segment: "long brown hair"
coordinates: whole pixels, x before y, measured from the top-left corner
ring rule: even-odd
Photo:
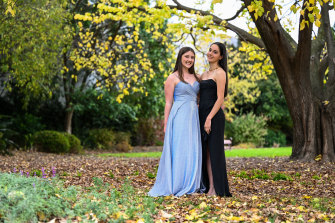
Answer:
[[[227,52],[226,48],[224,44],[219,42],[215,42],[210,45],[212,46],[214,44],[218,46],[220,50],[220,56],[222,56],[222,59],[218,61],[219,66],[224,70],[226,74],[226,78],[225,89],[224,96],[226,97],[228,93],[228,74],[227,57]]]
[[[175,67],[173,71],[174,72],[178,71],[178,76],[181,81],[186,83],[186,82],[183,77],[182,66],[182,56],[186,53],[190,51],[195,55],[195,51],[190,47],[182,47],[179,51],[176,62]],[[197,81],[199,82],[199,78],[197,76],[195,72],[194,66],[195,60],[192,66],[187,70],[191,73],[189,74],[193,74]]]

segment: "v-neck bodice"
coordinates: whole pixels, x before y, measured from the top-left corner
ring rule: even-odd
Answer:
[[[199,92],[200,86],[198,81],[195,81],[192,85],[181,81],[177,83],[174,90],[174,101],[196,101],[198,92]]]

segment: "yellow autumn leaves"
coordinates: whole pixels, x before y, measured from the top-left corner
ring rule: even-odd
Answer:
[[[311,0],[304,2],[302,0],[296,1],[295,1],[290,8],[290,9],[295,15],[298,11],[303,18],[300,23],[299,28],[301,30],[305,29],[306,26],[309,26],[310,23],[315,24],[315,26],[320,27],[321,23],[321,19],[320,8],[323,4],[327,4],[331,1],[329,0]],[[264,14],[263,1],[261,0],[255,0],[251,2],[251,3],[247,8],[250,13],[252,13],[253,11],[256,20],[261,16]],[[284,7],[280,4],[276,4],[274,0],[267,0],[270,2],[274,3],[273,8],[278,10],[280,14],[281,16],[282,14],[281,9]],[[279,15],[275,14],[274,18],[269,18],[268,16],[269,12],[268,11],[266,15],[270,20],[273,19],[274,21],[278,21],[278,16]]]
[[[124,97],[132,92],[140,92],[147,95],[143,86],[145,82],[155,77],[156,73],[161,72],[165,72],[162,66],[158,66],[159,71],[155,71],[151,62],[150,57],[146,52],[148,49],[147,43],[141,37],[145,32],[154,39],[166,46],[167,50],[173,51],[174,48],[168,40],[166,33],[162,33],[161,29],[166,19],[170,17],[170,13],[168,8],[156,9],[150,8],[147,2],[140,0],[125,1],[113,0],[108,1],[102,0],[97,5],[98,11],[94,13],[86,13],[83,15],[78,14],[74,16],[80,29],[78,47],[72,52],[71,59],[74,62],[77,73],[84,69],[94,70],[97,75],[96,86],[101,88],[114,89],[119,93],[116,99],[120,104]],[[97,37],[95,27],[104,26],[109,23],[111,27],[114,24],[119,24],[118,29],[114,34],[112,33],[105,37]],[[83,23],[88,21],[90,25],[85,27]]]

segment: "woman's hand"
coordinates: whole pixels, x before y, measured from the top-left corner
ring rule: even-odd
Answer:
[[[210,135],[211,129],[211,119],[207,118],[204,125],[204,129],[208,135],[209,133]]]

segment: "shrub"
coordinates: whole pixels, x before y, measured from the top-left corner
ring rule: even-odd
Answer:
[[[140,118],[135,126],[133,134],[133,144],[137,145],[146,146],[150,146],[155,144],[156,138],[155,129],[154,120],[141,118],[141,120]]]
[[[128,152],[132,150],[132,146],[130,144],[130,133],[126,132],[116,132],[115,135],[115,144],[116,144],[114,148],[115,150],[123,152]]]
[[[102,129],[93,129],[89,131],[89,135],[85,143],[92,149],[96,149],[94,148],[108,150],[114,149],[113,148],[115,144],[115,135],[113,131],[109,129],[104,128]]]
[[[65,133],[63,133],[67,138],[69,142],[70,146],[69,152],[72,153],[79,154],[83,152],[83,146],[82,148],[80,140],[75,136],[76,135]]]
[[[132,150],[132,146],[128,143],[126,142],[122,142],[117,144],[114,146],[114,149],[117,151],[124,152],[128,152]]]
[[[136,106],[129,105],[124,102],[120,103],[116,101],[116,96],[110,92],[91,89],[83,92],[77,90],[74,94],[74,100],[76,104],[75,108],[75,112],[73,118],[73,122],[74,126],[73,131],[76,135],[82,139],[86,138],[88,134],[87,130],[103,128],[111,128],[118,131],[127,131],[133,128],[137,119],[136,117],[137,111]],[[85,119],[85,122],[81,121]]]
[[[265,146],[270,147],[274,147],[285,146],[286,144],[286,135],[280,131],[278,131],[268,130],[267,135],[265,137]]]
[[[256,148],[256,145],[253,143],[241,143],[235,146],[234,147],[234,148],[245,149],[249,149]]]
[[[12,140],[18,133],[7,127],[10,126],[12,123],[12,121],[10,116],[0,115],[0,155],[11,155],[10,149],[15,147],[16,148],[18,149],[19,148],[17,144]]]
[[[125,220],[122,216],[118,216],[117,219],[111,219],[111,215],[116,217],[120,213],[127,213],[130,219],[134,221],[142,217],[144,222],[152,222],[152,218],[157,212],[154,198],[149,197],[137,193],[127,180],[119,189],[112,188],[100,178],[93,178],[93,185],[83,194],[83,188],[74,186],[64,187],[64,183],[56,178],[48,180],[35,177],[27,177],[14,174],[0,173],[0,222],[48,222],[55,218],[66,218],[68,222],[75,219],[84,219],[83,222],[90,222],[99,220],[99,222],[109,222],[113,220],[116,222],[124,222]],[[92,213],[95,218],[87,219],[87,213]],[[117,190],[121,189],[122,194]]]
[[[45,127],[41,122],[41,118],[28,113],[24,113],[26,114],[19,114],[14,117],[13,118],[13,122],[11,126],[11,130],[12,129],[18,133],[18,135],[13,139],[21,148],[25,148],[27,149],[31,148],[31,147],[33,143],[33,137],[32,137],[35,132],[42,131]]]
[[[252,113],[249,113],[249,114],[238,117],[230,124],[227,125],[226,133],[227,137],[231,137],[233,138],[233,142],[234,144],[245,143],[253,143],[257,146],[261,146],[263,145],[265,141],[265,137],[267,133],[266,124],[266,119],[263,117],[258,117]]]
[[[34,136],[34,145],[37,149],[38,151],[56,153],[65,153],[69,152],[70,148],[70,144],[68,138],[62,133],[56,131],[52,131],[46,130],[45,131],[41,131],[36,133]]]

